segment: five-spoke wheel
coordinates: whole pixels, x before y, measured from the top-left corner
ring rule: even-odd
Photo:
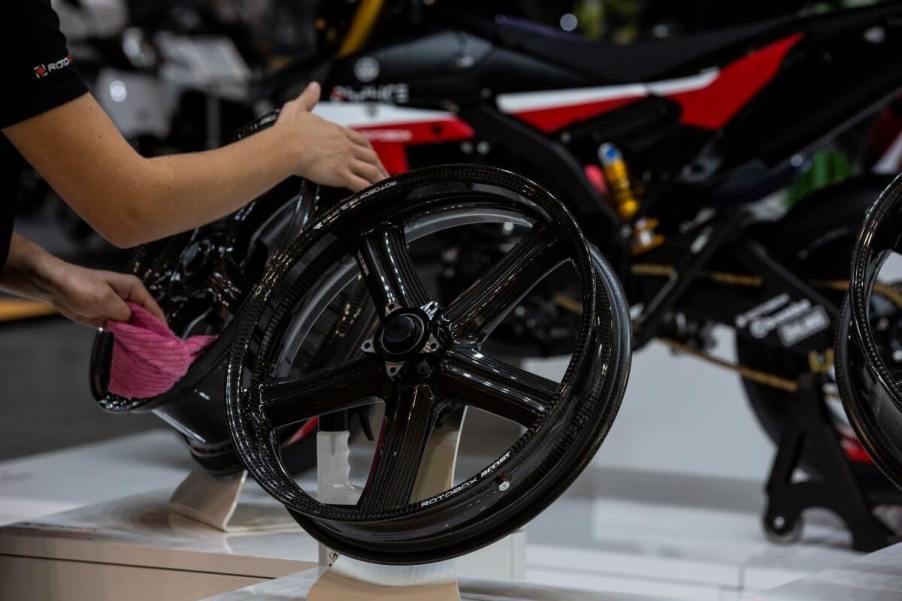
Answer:
[[[628,309],[616,279],[601,256],[586,242],[574,220],[557,200],[528,180],[501,170],[471,166],[430,168],[391,179],[345,201],[324,216],[279,253],[242,310],[228,369],[227,408],[234,443],[246,467],[264,488],[285,505],[303,527],[324,544],[348,555],[381,563],[421,563],[456,556],[492,542],[528,521],[561,494],[591,459],[614,419],[626,384],[630,357]],[[356,506],[320,504],[284,471],[275,432],[304,420],[376,404],[384,405],[384,416],[366,481]],[[524,296],[553,271],[568,264],[581,282],[581,319],[569,363],[560,383],[485,355],[483,343]],[[411,248],[435,234],[479,223],[505,223],[527,231],[509,252],[456,299],[438,299],[415,264]],[[467,408],[474,408],[519,424],[521,436],[474,473],[438,478],[430,474],[429,443]],[[304,341],[327,313],[343,333],[312,353]]]

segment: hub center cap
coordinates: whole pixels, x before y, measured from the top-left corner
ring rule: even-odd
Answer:
[[[426,330],[425,324],[420,316],[412,313],[403,313],[387,319],[381,333],[381,345],[386,354],[396,356],[402,356],[418,350],[424,341]]]

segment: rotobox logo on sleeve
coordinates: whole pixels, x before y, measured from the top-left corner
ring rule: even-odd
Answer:
[[[58,61],[47,64],[41,64],[34,67],[34,71],[37,78],[41,79],[50,75],[52,72],[60,70],[71,65],[73,59],[70,55]]]

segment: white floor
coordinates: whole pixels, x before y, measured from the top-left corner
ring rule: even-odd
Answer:
[[[737,599],[802,577],[816,571],[845,564],[858,555],[846,550],[845,534],[834,526],[809,524],[802,543],[791,546],[777,546],[764,540],[755,514],[741,512],[673,506],[603,498],[592,501],[564,497],[528,528],[527,578],[529,582],[560,587],[651,595],[696,601]],[[539,535],[538,529],[554,523],[561,533],[550,540]]]
[[[673,474],[607,472],[604,468],[593,468],[566,495],[528,526],[527,582],[566,588],[623,593],[698,601],[737,599],[816,572],[841,566],[858,556],[846,550],[846,534],[827,520],[809,520],[802,543],[792,546],[775,546],[765,541],[759,527],[759,515],[748,508],[760,505],[760,484],[752,482],[717,482],[696,478],[690,488],[680,489]],[[140,493],[175,487],[191,466],[185,450],[175,436],[163,431],[0,464],[0,524],[16,522]]]

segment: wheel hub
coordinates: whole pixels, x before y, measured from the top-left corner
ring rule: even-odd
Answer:
[[[388,317],[380,333],[380,345],[385,355],[397,358],[402,358],[406,355],[420,350],[426,341],[427,335],[426,327],[420,315],[412,312],[402,312]]]
[[[443,342],[450,339],[439,317],[439,304],[433,301],[428,303],[417,309],[409,308],[394,308],[386,317],[375,335],[364,343],[361,350],[366,353],[375,355],[385,363],[386,372],[392,380],[414,380],[421,381],[431,375],[433,359],[440,356],[444,348]]]

